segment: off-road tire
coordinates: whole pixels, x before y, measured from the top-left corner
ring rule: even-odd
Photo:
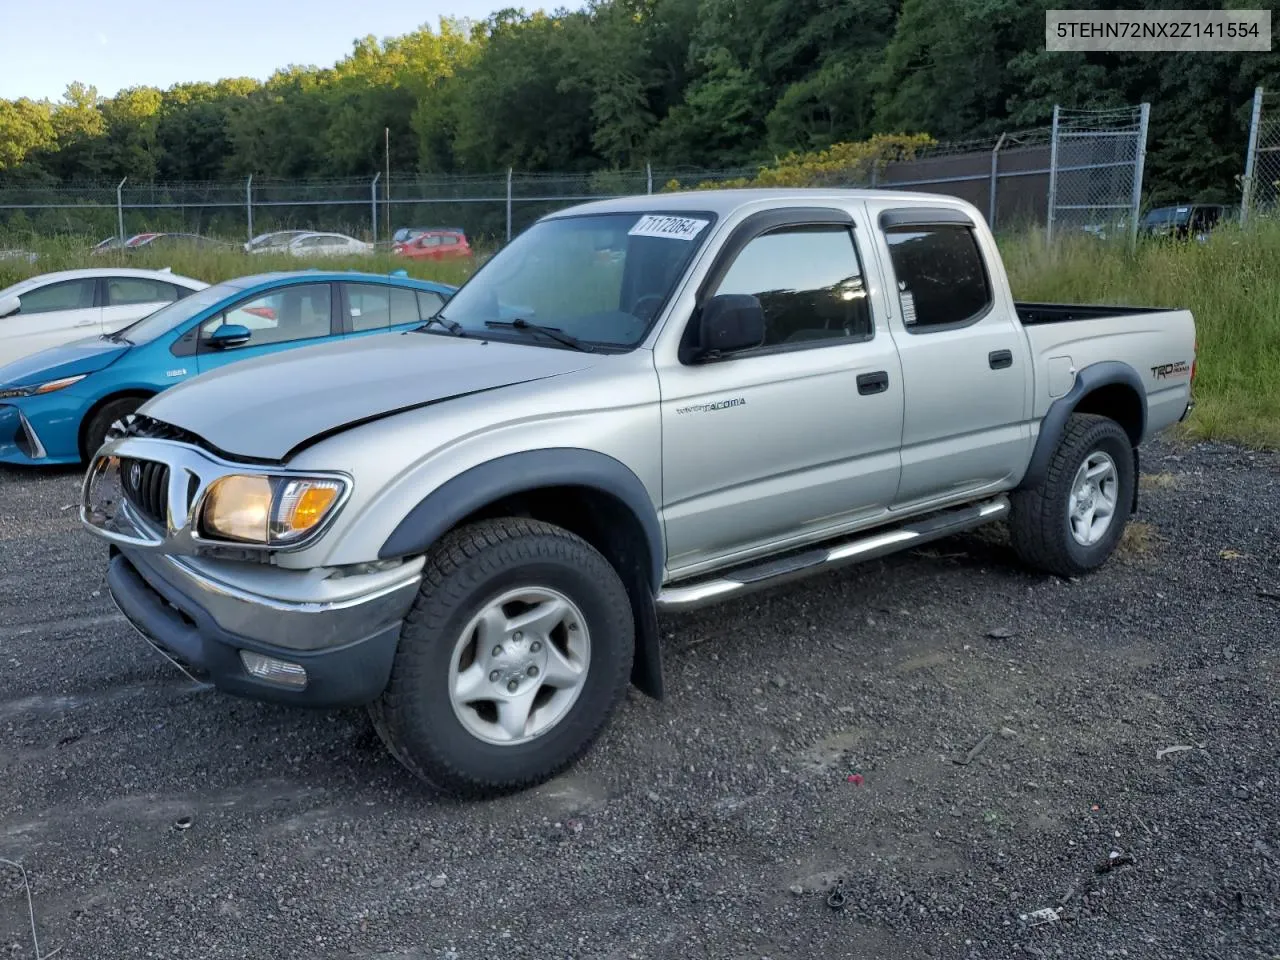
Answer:
[[[1136,474],[1132,445],[1129,436],[1116,421],[1100,415],[1072,414],[1042,479],[1033,486],[1013,492],[1009,526],[1012,545],[1017,556],[1025,565],[1062,577],[1078,576],[1095,570],[1107,561],[1121,538],[1130,515]],[[1072,483],[1081,464],[1095,451],[1106,452],[1115,464],[1119,489],[1116,507],[1110,526],[1099,542],[1086,546],[1078,543],[1072,535],[1068,510]]]
[[[585,540],[557,526],[521,518],[500,518],[469,525],[447,534],[428,554],[420,590],[404,622],[387,689],[368,708],[374,728],[393,756],[414,775],[434,788],[460,797],[479,798],[514,792],[545,782],[578,761],[595,742],[627,689],[634,652],[634,626],[628,594],[613,566]],[[490,744],[469,733],[453,711],[448,684],[454,647],[470,618],[491,598],[505,590],[534,584],[549,586],[570,597],[582,612],[591,641],[588,673],[578,698],[555,726],[530,742],[508,745]]]
[[[96,411],[88,422],[83,433],[81,455],[86,462],[100,449],[107,433],[113,423],[126,417],[133,413],[146,401],[146,397],[128,396],[109,401]]]

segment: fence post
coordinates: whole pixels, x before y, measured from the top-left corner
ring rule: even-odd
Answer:
[[[646,171],[647,191],[648,195],[653,193],[653,179],[651,163],[646,160]]]
[[[879,175],[879,159],[874,157],[873,158],[871,163],[870,178],[870,189],[876,189],[878,185]]]
[[[1242,227],[1246,224],[1253,197],[1254,177],[1263,94],[1263,88],[1259,85],[1255,90],[1253,102],[1244,176],[1242,187],[1242,196],[1239,220]]]
[[[1057,163],[1059,124],[1060,106],[1055,104],[1053,114],[1051,140],[1051,149],[1048,196],[1047,225],[1047,240],[1052,243],[1055,214],[1057,182]]]
[[[1131,217],[1129,227],[1129,246],[1132,251],[1136,244],[1141,203],[1142,182],[1144,174],[1146,147],[1148,131],[1150,104],[1144,101],[1140,107],[1140,122],[1135,154],[1135,164],[1131,203]]]
[[[507,177],[506,186],[506,241],[510,243],[512,232],[512,179],[513,171],[509,166]]]
[[[992,151],[990,163],[988,218],[989,229],[994,230],[996,222],[996,213],[998,178],[998,156],[1008,133],[1002,132]]]
[[[246,183],[246,203],[248,240],[251,242],[254,236],[253,223],[252,192],[251,194],[252,174],[249,174]]]
[[[376,243],[378,234],[377,197],[377,184],[381,176],[381,171],[374,178],[371,184],[371,224],[372,230],[371,234],[373,242]]]
[[[116,192],[117,198],[118,230],[121,244],[125,243],[125,234],[123,220],[122,191],[123,186],[127,180],[127,175],[119,182]]]

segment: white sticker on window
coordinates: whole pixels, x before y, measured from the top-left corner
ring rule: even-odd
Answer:
[[[904,325],[911,325],[916,323],[916,315],[913,294],[909,291],[904,290],[900,292],[900,299],[902,310],[903,321]]]
[[[633,236],[662,237],[689,241],[696,237],[709,221],[700,219],[661,215],[647,215],[640,218],[627,233]]]

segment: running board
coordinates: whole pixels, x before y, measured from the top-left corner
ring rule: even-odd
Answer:
[[[897,527],[829,545],[805,549],[800,552],[731,570],[714,578],[665,588],[657,595],[656,604],[659,612],[682,612],[707,606],[763,589],[854,563],[885,556],[992,522],[1008,514],[1011,504],[1006,496],[1002,495],[989,501],[940,512]]]

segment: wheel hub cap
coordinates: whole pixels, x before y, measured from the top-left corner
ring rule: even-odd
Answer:
[[[567,596],[547,587],[527,587],[508,591],[488,601],[469,622],[454,646],[449,680],[450,700],[456,715],[471,734],[486,742],[505,745],[521,743],[545,733],[564,718],[580,694],[589,666],[590,639],[582,612]]]
[[[1090,546],[1100,541],[1110,528],[1117,507],[1119,492],[1118,472],[1110,455],[1096,450],[1085,459],[1074,477],[1068,508],[1068,518],[1073,540],[1084,546]]]

